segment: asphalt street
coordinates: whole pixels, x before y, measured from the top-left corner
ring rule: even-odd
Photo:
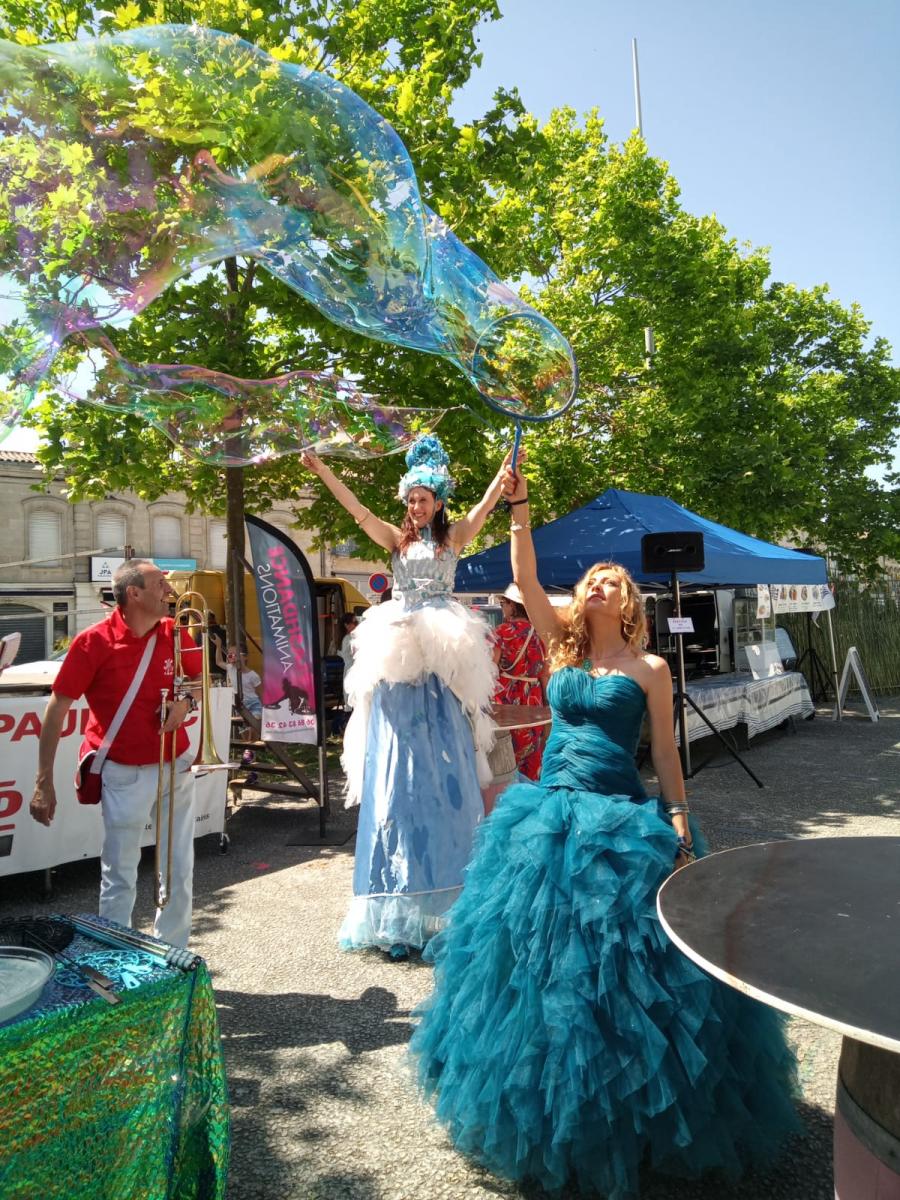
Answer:
[[[417,961],[395,962],[379,952],[348,954],[337,949],[336,936],[350,892],[355,817],[335,805],[325,846],[317,841],[317,815],[292,801],[261,799],[244,805],[229,819],[230,850],[221,854],[216,836],[197,842],[194,947],[208,962],[216,990],[233,1114],[233,1144],[228,1200],[467,1200],[515,1196],[538,1200],[542,1190],[505,1184],[482,1172],[455,1151],[412,1084],[405,1055],[413,1008],[430,991],[431,969]],[[766,785],[762,790],[731,760],[717,760],[689,781],[689,798],[714,850],[771,839],[900,834],[900,698],[881,699],[882,721],[872,725],[861,708],[836,725],[826,708],[791,732],[778,730],[753,740],[745,758]],[[721,1180],[687,1184],[647,1179],[644,1200],[831,1200],[831,1127],[839,1035],[792,1018],[789,1033],[798,1053],[805,1132],[791,1144],[776,1170],[729,1186]],[[0,880],[0,913],[97,910],[98,862],[60,867],[54,874],[54,896],[44,904],[38,875]],[[153,857],[150,852],[142,862],[137,926],[150,930]]]

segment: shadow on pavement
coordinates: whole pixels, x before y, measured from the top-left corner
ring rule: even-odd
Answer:
[[[242,1070],[247,1058],[267,1055],[285,1047],[300,1048],[340,1042],[352,1057],[389,1046],[406,1044],[412,1032],[409,1010],[399,1008],[395,994],[385,988],[374,986],[366,989],[358,996],[345,1000],[326,994],[293,993],[266,995],[216,990],[216,1001],[221,1029],[229,1058],[234,1057],[238,1071]]]

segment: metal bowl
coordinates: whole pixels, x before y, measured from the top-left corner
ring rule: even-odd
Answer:
[[[55,968],[54,959],[44,951],[18,946],[0,946],[0,1022],[12,1019],[36,1003]]]

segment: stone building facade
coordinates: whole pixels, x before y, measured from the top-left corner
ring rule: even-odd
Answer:
[[[68,502],[61,480],[45,483],[34,453],[0,450],[0,636],[15,629],[22,633],[21,662],[46,658],[60,642],[104,616],[103,590],[127,545],[135,556],[155,559],[160,565],[188,569],[219,569],[225,567],[225,519],[187,511],[185,497],[176,493],[148,503],[130,492],[118,492],[98,501]],[[315,576],[338,575],[351,581],[366,595],[369,575],[384,570],[384,564],[354,558],[352,544],[314,551],[310,531],[293,529],[294,507],[286,502],[259,516],[288,533],[305,553]],[[35,482],[43,485],[40,491],[31,490]]]

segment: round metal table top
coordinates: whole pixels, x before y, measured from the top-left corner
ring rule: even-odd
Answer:
[[[550,724],[552,719],[551,709],[547,706],[499,704],[492,704],[491,715],[495,723],[500,730],[509,730],[533,728]]]
[[[685,954],[720,980],[779,1009],[839,1031],[847,1037],[900,1052],[900,837],[836,837],[763,843],[713,854],[671,875],[659,890],[657,906],[664,929]]]

